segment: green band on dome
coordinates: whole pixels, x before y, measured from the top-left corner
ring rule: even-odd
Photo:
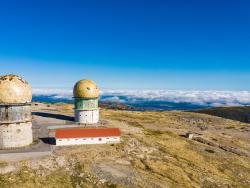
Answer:
[[[75,109],[78,110],[91,110],[98,109],[98,98],[90,99],[79,98],[75,98]]]

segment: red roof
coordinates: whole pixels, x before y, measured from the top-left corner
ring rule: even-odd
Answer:
[[[86,128],[84,129],[57,129],[55,132],[55,138],[75,138],[92,137],[103,137],[116,136],[120,136],[120,130],[117,128]]]

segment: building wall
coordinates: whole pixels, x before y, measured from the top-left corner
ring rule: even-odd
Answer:
[[[0,149],[9,149],[13,148],[22,147],[29,145],[33,142],[32,127],[32,123],[30,122],[26,122],[24,123],[20,123],[6,124],[0,125]]]
[[[23,105],[0,105],[0,124],[8,123],[23,122],[31,121],[31,108],[30,104],[27,104]]]
[[[86,125],[90,124],[94,124],[98,123],[99,119],[99,113],[98,102],[98,98],[89,99],[83,98],[75,98],[75,121],[81,124],[86,124]]]
[[[89,99],[79,98],[75,98],[75,109],[78,110],[94,110],[98,109],[98,99]]]
[[[93,124],[98,123],[99,119],[99,109],[95,109],[97,110],[75,110],[75,121],[82,124]]]
[[[114,137],[103,137],[87,138],[78,138],[62,139],[56,139],[56,144],[57,146],[74,145],[92,144],[100,144],[115,143],[119,143],[120,141],[120,137],[118,136]]]

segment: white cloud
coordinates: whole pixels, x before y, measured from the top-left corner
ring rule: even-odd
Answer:
[[[170,90],[110,90],[106,89],[101,91],[101,96],[102,94],[101,100],[106,101],[111,101],[127,103],[133,103],[143,101],[161,101],[179,103],[188,103],[200,105],[219,106],[233,106],[250,105],[250,91],[192,91]],[[63,98],[67,99],[72,98],[72,89],[51,89],[53,88],[45,89],[38,88],[33,90],[34,95],[41,95],[45,96],[50,95],[55,98]]]
[[[101,100],[104,101],[117,102],[122,103],[126,103],[126,100],[122,100],[120,97],[116,96],[110,96],[103,98],[102,96]]]
[[[50,88],[34,88],[33,90],[32,88],[33,95],[37,96],[41,95],[42,96],[47,96],[51,95],[55,98],[66,98],[66,99],[74,97],[72,95],[72,90],[70,89],[66,89]]]

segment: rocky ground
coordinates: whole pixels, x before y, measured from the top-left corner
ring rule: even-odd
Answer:
[[[250,124],[243,123],[203,114],[188,112],[175,111],[167,112],[147,112],[125,111],[106,109],[101,109],[101,124],[108,127],[117,127],[121,129],[122,133],[122,141],[120,144],[102,145],[89,145],[62,147],[58,147],[52,146],[52,154],[42,157],[19,161],[0,161],[0,187],[95,187],[141,187],[146,188],[157,187],[161,188],[170,187],[250,187]],[[34,113],[33,118],[36,125],[45,126],[62,123],[67,124],[71,123],[73,114],[72,105],[68,104],[46,104],[38,103],[33,105],[33,110],[40,113]],[[186,132],[193,132],[194,138],[190,140],[185,137]]]

